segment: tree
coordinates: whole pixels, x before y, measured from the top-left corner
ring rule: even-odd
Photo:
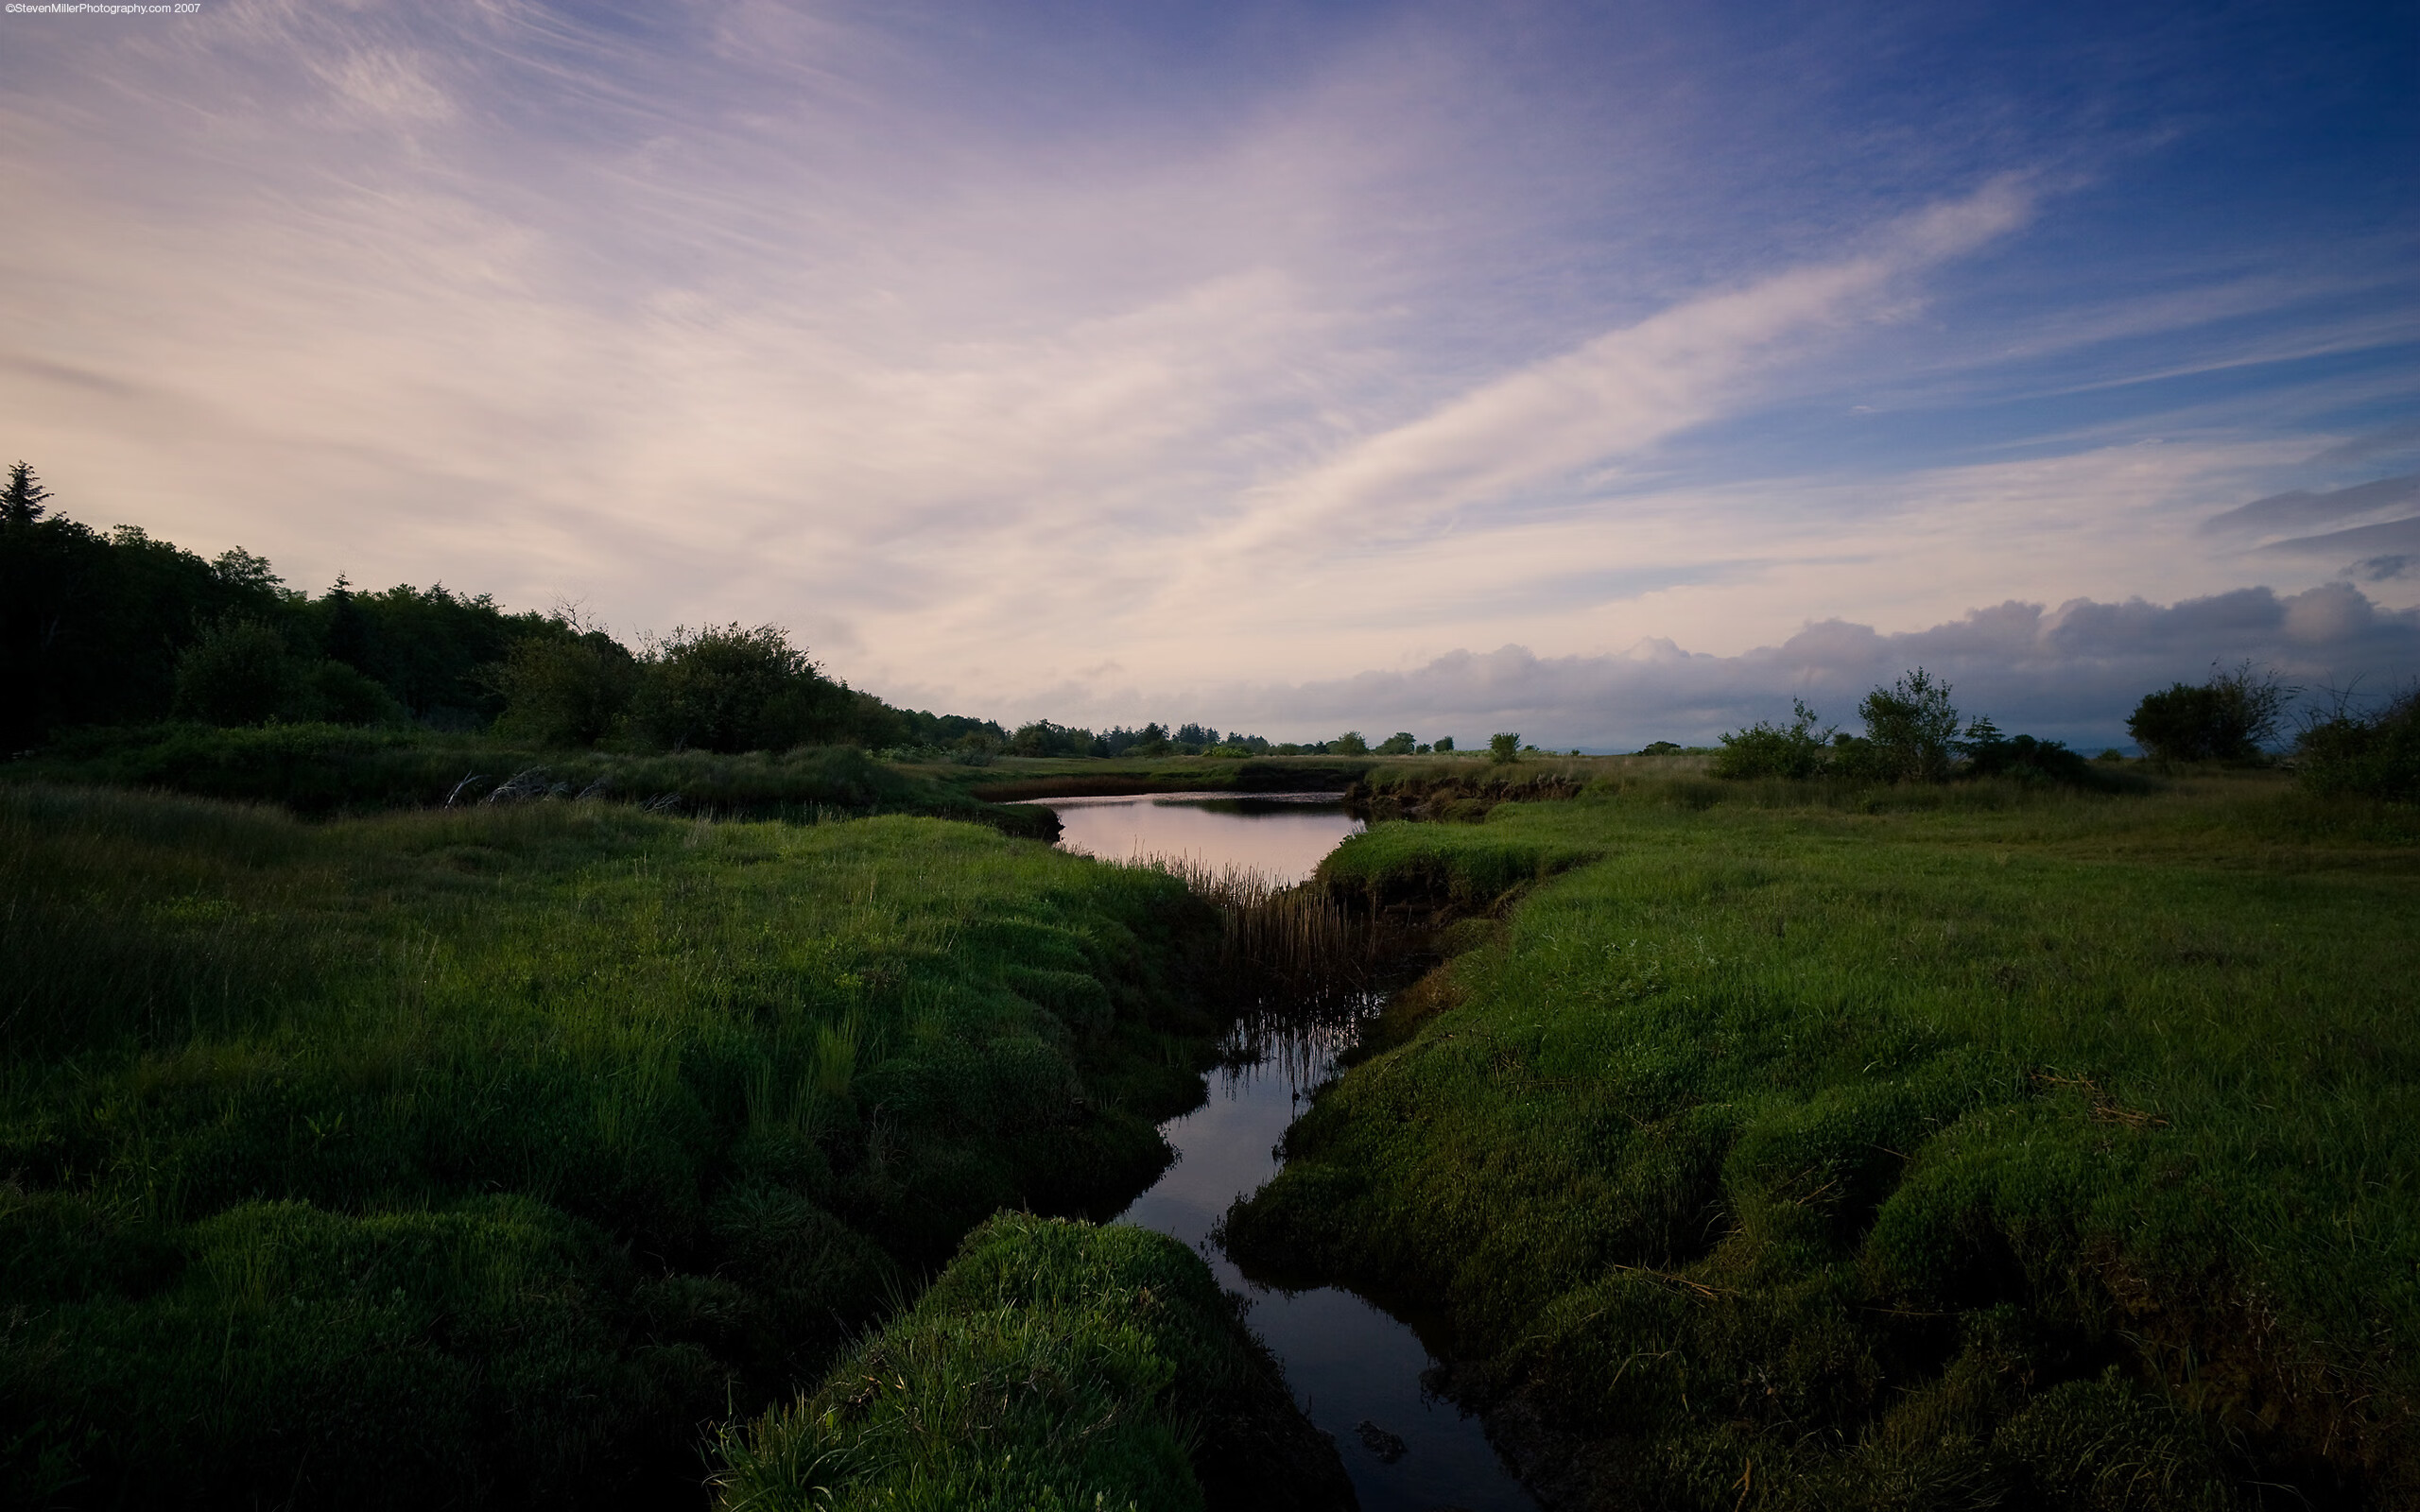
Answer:
[[[847,692],[824,678],[804,649],[789,646],[785,630],[769,624],[747,629],[733,624],[721,627],[680,628],[648,657],[632,709],[635,722],[659,744],[727,752],[784,748],[828,737],[844,709]]]
[[[219,726],[256,726],[293,713],[302,695],[303,671],[276,629],[257,620],[233,617],[208,628],[178,657],[173,711],[183,717]]]
[[[1521,740],[1516,732],[1497,732],[1490,736],[1489,750],[1491,763],[1497,765],[1505,765],[1516,762],[1519,758]]]
[[[2285,704],[2297,690],[2281,685],[2273,673],[2256,673],[2248,660],[2230,672],[2214,666],[2212,676],[2199,686],[2177,682],[2167,690],[2146,695],[2128,720],[2129,732],[2149,756],[2170,761],[2204,760],[2254,762],[2265,759],[2262,747],[2279,734]]]
[[[1362,734],[1357,730],[1348,730],[1330,744],[1331,750],[1338,754],[1357,756],[1370,753],[1370,747]]]
[[[559,633],[529,636],[516,643],[493,677],[507,702],[497,729],[551,746],[593,747],[615,731],[635,696],[640,679],[640,665],[628,650],[600,630],[576,632],[569,622],[562,622]]]
[[[1375,747],[1375,753],[1383,755],[1407,755],[1415,753],[1415,737],[1409,731],[1397,731]]]
[[[1919,665],[1889,688],[1877,687],[1861,701],[1859,710],[1873,751],[1876,776],[1888,781],[1943,781],[1949,775],[1959,732],[1959,713],[1949,701],[1950,684],[1935,679]]]
[[[2354,794],[2395,801],[2420,800],[2420,682],[2404,688],[2380,709],[2365,712],[2356,709],[2349,695],[2339,695],[2327,715],[2308,718],[2294,744],[2296,762],[2303,785],[2316,792]]]
[[[1449,735],[1439,737],[1435,743],[1433,748],[1435,752],[1446,754],[1454,753],[1456,748],[1454,738]]]
[[[1806,779],[1820,774],[1825,765],[1826,748],[1835,731],[1827,728],[1819,731],[1820,715],[1800,698],[1793,698],[1793,719],[1787,727],[1761,720],[1738,731],[1720,734],[1720,747],[1708,769],[1716,777],[1738,780],[1760,778]],[[1668,750],[1679,749],[1668,743],[1658,743]]]
[[[31,525],[43,516],[49,493],[27,464],[21,459],[11,467],[6,488],[0,490],[0,526],[14,527]]]

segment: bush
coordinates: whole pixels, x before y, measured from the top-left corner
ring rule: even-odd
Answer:
[[[1397,731],[1375,747],[1375,753],[1383,755],[1408,755],[1415,753],[1415,738],[1409,731]]]
[[[1959,730],[1959,713],[1949,701],[1950,686],[1917,667],[1889,688],[1876,688],[1860,702],[1859,713],[1865,724],[1875,776],[1885,781],[1942,781],[1949,775]]]
[[[1715,777],[1737,779],[1773,777],[1802,779],[1817,776],[1826,765],[1826,746],[1832,731],[1815,731],[1820,716],[1801,699],[1793,699],[1793,721],[1786,727],[1761,720],[1740,731],[1723,733],[1719,737],[1722,747],[1708,768]],[[1656,745],[1668,750],[1678,748],[1660,742]]]
[[[1520,735],[1512,732],[1497,732],[1490,736],[1489,750],[1491,762],[1497,765],[1511,764],[1518,760],[1520,748]]]
[[[355,668],[339,661],[321,661],[302,675],[298,713],[302,721],[348,726],[392,726],[408,723],[408,713],[388,689]]]
[[[1433,749],[1436,753],[1445,754],[1453,753],[1456,748],[1453,737],[1449,736],[1442,736],[1434,743]]]
[[[1358,730],[1348,730],[1328,745],[1332,753],[1345,755],[1368,755],[1371,748],[1363,735]]]
[[[174,712],[184,717],[217,726],[256,726],[291,713],[302,692],[302,669],[276,630],[258,620],[231,618],[210,627],[177,659]]]
[[[769,625],[745,629],[735,624],[726,627],[679,630],[649,656],[634,703],[635,722],[659,745],[724,752],[784,748],[812,742],[843,712],[847,692],[824,678],[804,650],[790,646],[782,628]]]
[[[2264,759],[2263,746],[2278,734],[2285,702],[2294,690],[2281,686],[2272,674],[2255,674],[2248,661],[2231,672],[2217,671],[2202,685],[2175,683],[2170,688],[2145,696],[2128,720],[2128,731],[2150,757],[2171,761],[2258,761]]]
[[[601,631],[529,637],[516,643],[493,679],[508,703],[497,726],[500,732],[553,747],[593,747],[616,730],[635,696],[640,679],[640,663],[622,646]]]
[[[2296,740],[2294,753],[2302,782],[2316,792],[2354,794],[2399,801],[2420,800],[2420,684],[2414,684],[2372,713],[2356,713],[2342,699],[2329,716],[2308,723]]]

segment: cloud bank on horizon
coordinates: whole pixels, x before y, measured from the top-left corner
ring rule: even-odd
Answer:
[[[524,606],[571,599],[625,631],[720,619],[786,623],[838,672],[896,700],[1009,718],[1198,718],[1299,739],[1376,725],[1601,746],[1703,736],[1807,695],[1839,716],[1866,686],[1923,659],[2006,724],[2108,740],[2143,689],[2249,656],[2308,682],[2386,682],[2420,670],[2420,106],[2407,83],[2420,16],[2373,5],[1944,7],[1366,3],[973,8],[926,4],[213,1],[193,17],[0,17],[0,449],[32,461],[77,516],[268,555],[299,584],[446,580]]]

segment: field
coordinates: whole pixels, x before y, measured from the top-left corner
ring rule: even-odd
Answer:
[[[699,1503],[717,1425],[786,1397],[908,1296],[996,1209],[1072,1213],[1120,1207],[1167,1159],[1153,1122],[1195,1100],[1215,1028],[1183,973],[1219,937],[1216,915],[1164,874],[1102,867],[983,828],[903,816],[804,826],[668,817],[591,800],[398,813],[305,824],[276,809],[22,782],[0,790],[0,1498],[11,1505]]]
[[[1481,823],[1382,824],[1331,856],[1322,877],[1339,896],[1444,920],[1449,963],[1396,1002],[1377,1040],[1290,1134],[1284,1175],[1229,1215],[1227,1238],[1249,1270],[1288,1284],[1338,1281],[1426,1316],[1458,1361],[1452,1386],[1556,1502],[1689,1507],[2409,1505],[2420,1499],[2420,1391],[2419,1023],[2420,818],[2411,809],[2306,798],[2278,774],[2190,774],[2109,795],[1991,782],[1886,791],[1710,782],[1681,761],[1598,764],[1579,799],[1488,806]]]

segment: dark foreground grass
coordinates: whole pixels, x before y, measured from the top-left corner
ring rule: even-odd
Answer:
[[[1072,1212],[1120,1207],[1167,1159],[1152,1122],[1196,1097],[1214,1026],[1178,988],[1172,965],[1217,945],[1216,917],[1165,874],[1098,866],[978,827],[899,816],[805,827],[668,818],[595,801],[409,813],[306,825],[275,811],[131,793],[16,785],[0,792],[0,1502],[9,1505],[274,1505],[677,1504],[699,1496],[714,1426],[809,1381],[997,1208]]]
[[[1692,1507],[2214,1507],[2420,1503],[2420,1213],[2419,814],[2297,795],[2281,778],[2194,779],[2137,796],[2056,795],[2007,784],[1864,794],[1643,773],[1568,803],[1500,805],[1479,826],[1383,825],[1344,846],[1324,870],[1341,891],[1461,896],[1470,909],[1582,849],[1596,855],[1450,936],[1468,950],[1395,1006],[1385,1037],[1289,1133],[1285,1173],[1228,1218],[1227,1242],[1250,1268],[1283,1281],[1338,1280],[1438,1316],[1460,1361],[1455,1385],[1559,1504]]]
[[[1275,1366],[1199,1257],[1174,1239],[1136,1228],[1103,1228],[1007,1214],[971,1234],[959,1257],[912,1309],[858,1347],[818,1389],[726,1435],[721,1505],[729,1512],[777,1512],[878,1507],[956,1512],[1092,1512],[1096,1509],[1323,1508],[1352,1505],[1351,1490],[1331,1445],[1297,1414]]]
[[[851,747],[812,747],[737,754],[545,749],[490,735],[307,724],[227,729],[188,723],[83,730],[0,765],[0,782],[97,784],[268,803],[313,816],[432,806],[490,806],[580,796],[691,815],[802,820],[888,813],[913,813],[977,820],[1016,834],[1054,838],[1056,822],[1046,811],[983,802],[928,773],[895,769]]]

